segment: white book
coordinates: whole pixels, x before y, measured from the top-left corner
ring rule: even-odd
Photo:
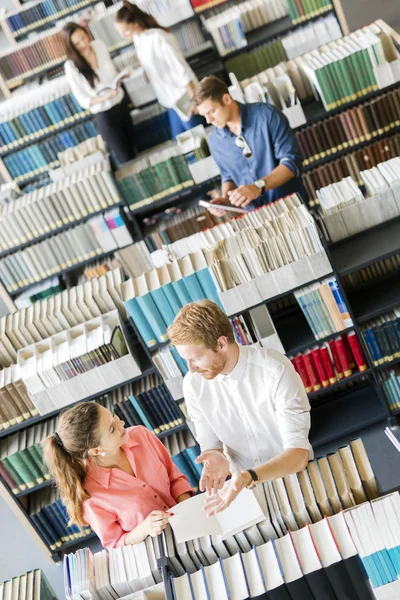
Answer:
[[[223,568],[229,591],[231,600],[246,600],[249,596],[249,590],[247,581],[243,566],[242,555],[238,553],[233,556],[223,561]]]
[[[255,597],[260,596],[266,592],[263,574],[257,552],[254,547],[251,551],[242,555],[243,563],[251,597]]]
[[[224,575],[221,562],[217,562],[216,564],[210,566],[204,567],[203,573],[205,578],[208,590],[209,595],[208,600],[230,600],[229,588],[228,587]]]

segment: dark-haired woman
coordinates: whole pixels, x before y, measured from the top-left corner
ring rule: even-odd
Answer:
[[[158,23],[154,17],[144,12],[136,5],[124,0],[123,6],[116,12],[115,23],[116,27],[122,37],[133,39],[138,58],[155,92],[158,102],[168,109],[168,113],[173,139],[179,134],[202,123],[202,118],[197,115],[193,115],[193,109],[191,102],[198,81],[192,69],[183,56],[176,38]]]
[[[95,402],[79,403],[62,414],[55,434],[48,437],[44,443],[44,459],[54,480],[72,523],[82,526],[89,524],[99,537],[102,544],[106,549],[139,543],[149,536],[156,536],[165,528],[174,505],[192,496],[193,491],[186,478],[178,469],[161,441],[145,427],[138,426],[125,429],[122,421],[108,410]]]
[[[129,109],[129,100],[124,90],[119,87],[115,90],[110,90],[99,94],[100,87],[111,84],[117,73],[107,48],[102,40],[91,40],[87,30],[75,23],[66,23],[63,29],[65,37],[67,60],[65,64],[65,73],[73,94],[80,105],[94,115],[94,120],[98,131],[109,147],[116,155],[119,162],[124,163],[135,157],[135,133]]]

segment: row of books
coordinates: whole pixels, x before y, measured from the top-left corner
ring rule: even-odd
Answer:
[[[389,313],[384,314],[377,318],[367,322],[361,329],[364,339],[371,357],[372,362],[376,365],[381,365],[386,362],[390,362],[396,359],[400,358],[400,310],[397,308]]]
[[[356,151],[350,152],[341,158],[330,161],[326,164],[303,173],[303,182],[308,193],[310,206],[318,205],[317,196],[317,190],[339,181],[346,177],[351,176],[357,184],[362,185],[363,183],[360,173],[367,167],[370,168],[395,157],[400,156],[400,134],[394,134],[382,140],[374,142]]]
[[[232,58],[228,58],[225,63],[227,71],[234,73],[239,80],[243,80],[247,77],[250,77],[267,69],[287,60],[287,56],[281,40],[280,39],[268,43],[260,47],[245,53],[242,53]]]
[[[62,33],[58,29],[54,29],[49,32],[35,35],[34,39],[18,44],[18,48],[12,51],[7,50],[0,55],[0,73],[6,82],[7,86],[10,88],[22,79],[40,72],[47,68],[55,67],[65,61],[65,45]]]
[[[126,245],[132,241],[122,220],[118,209],[115,211],[109,211],[97,217],[93,217],[86,223],[77,226],[0,260],[0,279],[10,293],[16,292],[20,289],[58,273],[86,261],[93,259],[97,256],[115,250],[119,247]]]
[[[366,288],[370,288],[371,284],[379,286],[383,281],[394,281],[400,271],[400,254],[398,253],[383,260],[376,261],[369,266],[346,275],[341,278],[343,286],[348,296],[355,292],[361,291]]]
[[[220,236],[225,230],[230,232],[225,239],[218,241],[213,249],[213,261],[211,267],[221,291],[226,291],[238,285],[252,280],[266,273],[274,272],[280,268],[322,251],[322,247],[315,224],[311,216],[296,195],[291,195],[241,218],[213,228],[210,232],[216,231]],[[310,274],[309,280],[314,279]]]
[[[6,18],[7,23],[16,38],[17,37],[35,30],[43,25],[61,18],[65,18],[69,13],[81,8],[91,5],[91,0],[43,0],[36,3],[32,6],[27,6],[23,5],[19,10],[8,11]]]
[[[157,351],[153,356],[153,360],[164,381],[167,381],[176,378],[182,378],[187,373],[188,369],[186,361],[182,360],[175,348],[171,347],[165,347]]]
[[[120,202],[119,191],[111,174],[108,159],[92,165],[57,182],[41,188],[31,193],[25,194],[12,202],[0,206],[0,221],[1,225],[0,242],[0,252],[10,250],[36,238],[95,213],[107,209]]]
[[[184,23],[177,25],[172,28],[172,32],[178,42],[181,49],[184,53],[198,47],[202,46],[206,41],[202,30],[199,24],[196,20],[189,20]]]
[[[177,192],[194,184],[193,180],[184,158],[177,147],[169,144],[163,151],[151,153],[148,158],[139,159],[123,166],[116,172],[116,178],[122,194],[129,205],[133,209],[150,204],[166,196]]]
[[[329,0],[285,0],[288,8],[289,14],[293,23],[296,24],[324,13],[333,9],[332,5]]]
[[[219,5],[222,4],[228,0],[190,0],[193,8],[196,13],[199,13]]]
[[[207,17],[204,21],[206,28],[213,38],[220,56],[228,54],[234,50],[247,46],[246,33],[263,25],[284,17],[287,13],[287,9],[283,0],[246,0],[227,9],[220,11],[216,15]]]
[[[320,347],[316,346],[291,358],[291,362],[300,376],[307,393],[316,392],[323,388],[327,388],[343,378],[350,377],[357,366],[358,372],[362,372],[367,369],[367,365],[365,357],[359,341],[355,332],[348,333],[350,334],[340,336],[324,344]]]
[[[400,374],[397,366],[387,370],[380,371],[378,375],[380,382],[381,387],[384,396],[387,402],[389,408],[392,412],[397,411],[400,407]]]
[[[15,577],[9,580],[0,583],[0,597],[5,600],[7,599],[16,600],[19,598],[25,600],[35,600],[39,598],[45,600],[56,600],[56,597],[42,570],[36,569]]]
[[[302,153],[304,167],[314,162],[341,151],[389,132],[400,125],[400,91],[396,89],[372,100],[323,120],[311,126],[306,127],[295,133]]]
[[[138,152],[143,152],[154,147],[165,143],[172,139],[172,135],[168,115],[168,111],[157,103],[133,112],[132,117],[135,126],[136,138],[136,143]]]
[[[68,130],[61,133],[57,133],[44,141],[31,145],[25,149],[17,151],[4,157],[3,161],[12,178],[17,182],[22,181],[29,176],[38,175],[58,166],[59,165],[58,154],[66,150],[79,144],[88,138],[97,137],[97,132],[96,128],[92,120],[87,122],[75,125]]]
[[[80,107],[72,93],[67,93],[57,98],[49,99],[42,104],[31,108],[26,107],[14,112],[8,111],[3,114],[0,123],[0,153],[15,148],[30,140],[31,136],[35,138],[58,129],[68,124],[72,124],[77,120],[84,117],[90,113]]]
[[[135,323],[143,339],[148,347],[167,341],[167,328],[173,321],[180,308],[191,302],[206,298],[213,300],[221,306],[215,285],[207,265],[207,261],[203,252],[198,252],[143,274],[138,277],[124,282],[122,286],[122,296],[127,312]]]
[[[8,367],[4,367],[0,372],[0,430],[8,429],[9,427],[30,419],[38,414],[38,411],[32,402],[30,398],[25,385],[21,379],[20,370],[17,364],[13,364]],[[2,366],[8,362],[1,360]],[[6,343],[6,340],[2,338],[2,344]]]
[[[341,331],[354,325],[351,318],[338,283],[335,277],[331,277],[324,280],[301,289],[294,292],[294,295],[316,339],[322,339],[335,333]]]
[[[190,0],[176,0],[176,2],[172,2],[171,0],[141,0],[141,8],[146,12],[153,15],[160,24],[165,27],[172,27],[179,22],[190,18],[194,15]]]
[[[311,51],[338,38],[342,37],[342,31],[335,15],[328,15],[299,28],[282,38],[282,43],[288,59],[293,59],[301,55]]]

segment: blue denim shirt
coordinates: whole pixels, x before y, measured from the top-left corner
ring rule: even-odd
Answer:
[[[265,192],[249,206],[253,208],[269,203],[284,196],[297,192],[305,199],[305,192],[301,181],[302,159],[295,136],[285,116],[271,104],[265,103],[257,103],[243,104],[239,103],[242,128],[241,132],[253,153],[251,158],[245,158],[241,149],[235,143],[236,136],[226,127],[222,129],[215,129],[212,133],[210,139],[210,147],[211,153],[221,171],[222,182],[231,181],[239,186],[253,183],[257,180],[266,176],[276,168],[279,164],[283,164],[295,174],[294,178],[282,186]]]

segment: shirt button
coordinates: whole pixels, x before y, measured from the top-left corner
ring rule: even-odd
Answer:
[[[157,495],[154,495],[155,500],[157,497]]]
[[[143,484],[142,488],[143,486],[145,489],[146,485],[147,484]]]
[[[165,504],[163,508],[166,509],[167,509],[167,506]]]

